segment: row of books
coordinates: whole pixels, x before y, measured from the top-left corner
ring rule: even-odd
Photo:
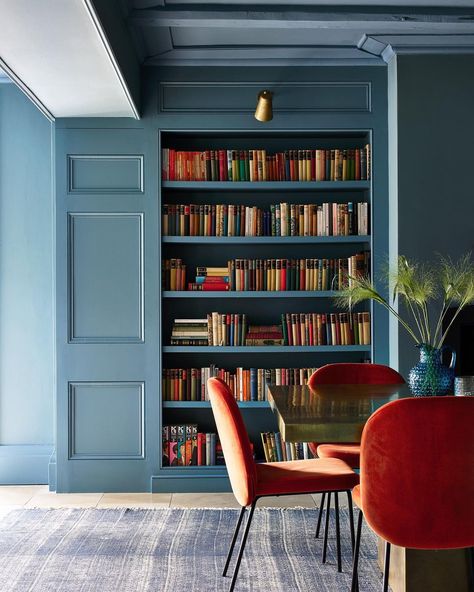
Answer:
[[[235,259],[229,260],[226,267],[196,267],[195,281],[188,283],[188,290],[195,291],[291,291],[310,290],[314,291],[329,290],[340,290],[351,285],[353,277],[369,275],[370,267],[370,252],[365,251],[346,258],[330,259]],[[181,260],[172,260],[171,264],[165,263],[164,267],[171,272],[165,276],[165,289],[175,290],[184,289],[177,286],[183,286]]]
[[[307,443],[297,442],[285,442],[282,438],[280,432],[262,432],[261,436],[266,462],[276,462],[308,459],[313,458]]]
[[[174,319],[171,337],[171,345],[194,346],[276,346],[280,345],[293,346],[344,345],[370,345],[370,312],[346,313],[285,313],[281,315],[281,324],[269,325],[248,325],[247,314],[211,312],[205,319]]]
[[[219,149],[199,151],[185,151],[166,148],[162,150],[162,180],[167,181],[248,181],[252,182],[273,181],[331,181],[364,180],[370,179],[371,158],[370,145],[366,143],[365,147],[324,149],[292,149],[270,154],[264,149]]]
[[[167,368],[162,370],[162,396],[165,401],[209,401],[209,396],[207,385],[207,380],[212,377],[219,377],[228,385],[237,401],[267,401],[267,390],[269,385],[306,385],[309,378],[317,368],[246,368],[224,369],[211,365],[210,367],[194,368]]]
[[[200,466],[223,465],[224,461],[220,444],[215,433],[205,433],[199,432],[197,424],[181,424],[177,425],[164,425],[162,428],[162,466]]]
[[[338,203],[326,202],[319,204],[296,204],[284,202],[270,205],[268,210],[259,207],[234,204],[163,204],[162,233],[166,236],[336,236],[369,235],[369,208],[367,202],[356,202]]]
[[[358,313],[289,313],[281,315],[284,345],[291,346],[348,345],[370,345],[370,312],[360,312]],[[273,345],[271,342],[265,345]]]

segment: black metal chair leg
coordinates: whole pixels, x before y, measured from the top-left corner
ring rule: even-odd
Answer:
[[[231,560],[237,537],[239,533],[242,521],[244,515],[246,510],[246,506],[243,506],[239,515],[238,521],[236,526],[232,540],[228,554],[222,576],[226,576],[229,564]]]
[[[341,548],[340,533],[339,509],[338,492],[334,492],[335,500],[335,507],[336,529],[336,535],[337,557],[337,564],[338,572],[342,572]]]
[[[385,544],[385,554],[384,567],[383,588],[383,592],[388,592],[389,577],[390,563],[390,557],[391,545],[388,541]]]
[[[322,514],[323,512],[326,495],[324,491],[321,496],[317,525],[315,536],[316,540],[320,535],[320,529],[322,518]]]
[[[358,565],[360,546],[361,537],[362,523],[363,515],[361,510],[359,513],[357,525],[357,531],[354,551],[353,560],[352,580],[351,585],[351,592],[358,592]]]
[[[474,547],[471,547],[467,549],[468,556],[469,570],[469,581],[470,589],[474,589]]]
[[[237,578],[242,558],[248,535],[256,504],[257,500],[252,503],[250,510],[247,522],[242,539],[236,564],[233,575],[231,584],[228,592],[233,592]]]
[[[355,539],[354,528],[354,522],[353,507],[351,491],[347,490],[348,505],[349,511],[350,531],[351,539],[352,553],[354,554]]]
[[[327,545],[329,526],[330,506],[331,496],[331,492],[328,492],[327,497],[327,504],[325,520],[325,527],[323,547],[322,562],[323,563],[327,562],[326,561],[327,549]]]

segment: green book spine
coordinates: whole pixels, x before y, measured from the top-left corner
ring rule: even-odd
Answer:
[[[284,314],[281,314],[281,321],[283,337],[284,341],[284,345],[288,345],[288,335],[286,322]]]
[[[239,163],[239,177],[241,181],[243,181],[247,180],[245,168],[245,159],[244,152],[242,151],[240,152]]]

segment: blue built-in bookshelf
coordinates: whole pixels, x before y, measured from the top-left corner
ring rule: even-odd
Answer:
[[[374,345],[252,346],[185,346],[171,345],[171,334],[174,318],[204,318],[211,312],[247,314],[250,324],[263,325],[278,324],[282,313],[339,312],[333,299],[338,293],[333,290],[209,292],[165,290],[161,289],[159,324],[161,328],[160,370],[175,368],[199,368],[214,365],[220,368],[233,369],[240,367],[275,368],[317,367],[327,363],[342,361],[356,362],[373,359]],[[230,258],[279,258],[298,259],[321,258],[346,258],[362,251],[373,251],[373,238],[369,228],[368,235],[329,236],[168,236],[161,234],[159,261],[178,257],[186,264],[187,282],[192,280],[196,266],[225,266]],[[373,201],[373,184],[370,179],[358,181],[279,181],[255,182],[162,180],[159,189],[160,210],[164,204],[240,204],[265,208],[272,204],[284,202],[302,204],[369,202],[370,218]],[[371,130],[343,130],[302,132],[258,131],[161,131],[159,148],[173,148],[177,150],[240,149],[260,148],[272,152],[294,149],[337,148],[360,148],[372,143]],[[229,488],[225,467],[171,467],[162,465],[154,478],[156,491],[223,491]],[[164,425],[197,423],[201,432],[216,431],[209,401],[194,400],[190,401],[166,400],[160,392],[160,428]],[[240,406],[257,458],[263,458],[260,431],[277,431],[275,418],[267,401],[239,401]],[[372,312],[370,304],[356,310]]]

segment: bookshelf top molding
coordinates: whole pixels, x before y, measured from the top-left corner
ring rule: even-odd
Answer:
[[[218,181],[161,181],[162,189],[190,190],[189,191],[203,190],[210,191],[214,190],[223,191],[237,191],[248,190],[261,192],[262,191],[290,191],[294,192],[301,191],[321,191],[336,190],[338,191],[371,190],[371,180],[366,181],[277,181],[246,182]]]
[[[333,139],[370,140],[372,135],[371,129],[362,127],[354,128],[347,127],[339,128],[325,128],[297,129],[299,128],[285,129],[230,129],[163,129],[159,130],[160,135],[165,138],[172,137],[195,140],[196,138],[213,139],[247,139],[258,140],[262,139],[303,140]]]

